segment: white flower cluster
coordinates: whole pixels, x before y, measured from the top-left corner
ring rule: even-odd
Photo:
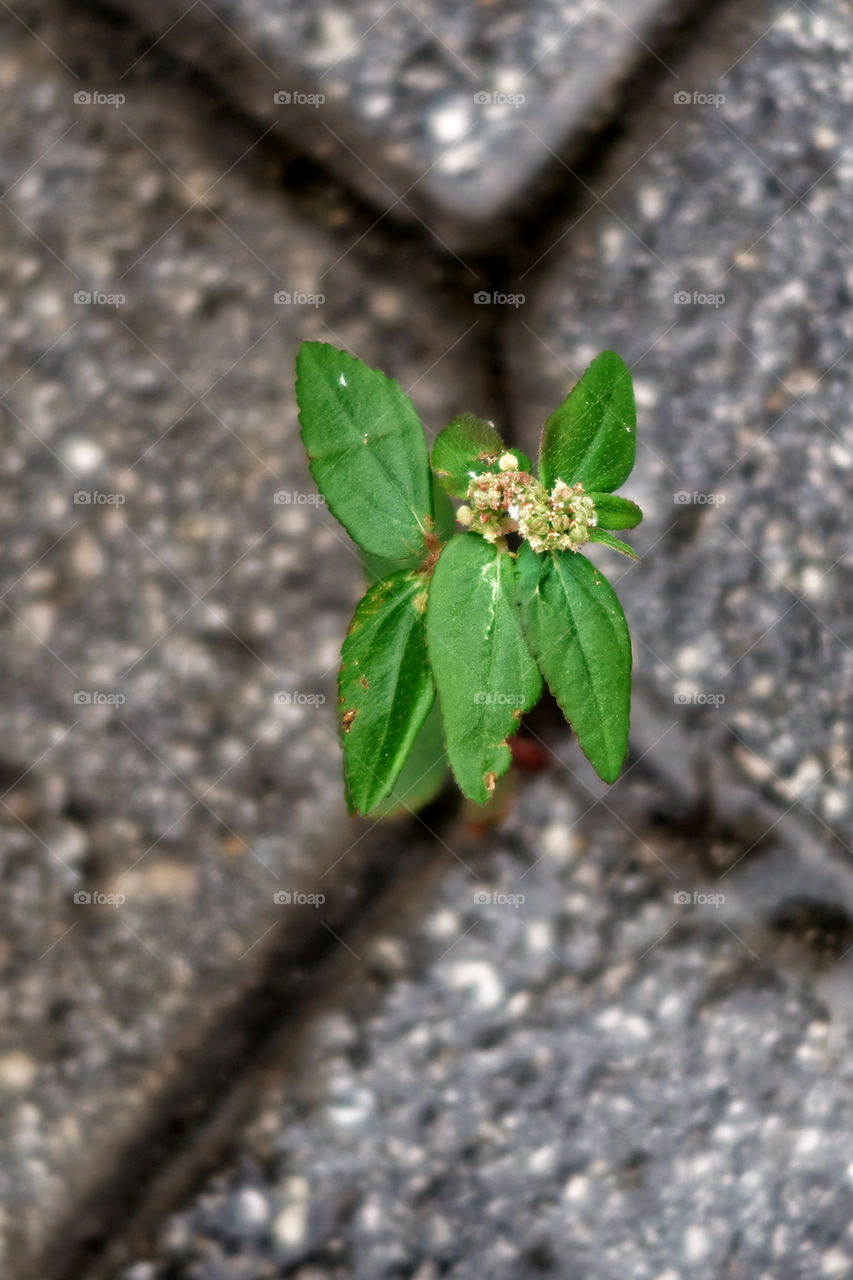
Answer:
[[[559,479],[550,493],[528,473],[518,470],[518,461],[512,453],[505,453],[499,460],[499,473],[483,473],[472,477],[467,492],[468,504],[458,508],[457,517],[460,523],[474,529],[491,542],[496,542],[510,532],[516,531],[529,542],[533,551],[564,550],[576,551],[590,539],[590,531],[598,525],[594,502],[579,482],[572,487]]]

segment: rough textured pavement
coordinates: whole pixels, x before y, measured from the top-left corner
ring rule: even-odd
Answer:
[[[802,803],[849,842],[853,836],[851,588],[853,521],[849,500],[853,447],[849,405],[853,384],[849,210],[853,190],[847,124],[853,87],[845,4],[824,4],[813,12],[809,6],[778,6],[765,36],[718,84],[690,84],[687,103],[672,103],[658,143],[623,188],[608,197],[597,218],[586,216],[569,239],[544,254],[522,284],[535,299],[513,328],[507,347],[520,418],[530,434],[602,345],[616,346],[633,368],[645,427],[630,491],[649,514],[633,541],[643,558],[620,577],[635,636],[636,665],[706,740],[708,769],[721,750],[731,754],[746,778],[777,795],[781,806]]]
[[[851,1025],[837,1016],[827,969],[853,940],[820,930],[827,952],[785,951],[779,912],[759,913],[747,882],[735,875],[721,884],[695,866],[690,846],[645,831],[643,839],[549,779],[532,785],[484,859],[450,872],[415,930],[399,934],[392,920],[364,959],[367,1009],[344,1010],[321,1021],[301,1075],[270,1092],[236,1160],[165,1225],[154,1258],[122,1270],[121,1280],[213,1280],[288,1275],[301,1280],[472,1277],[660,1280],[851,1275],[853,1257],[850,1228]],[[837,986],[850,985],[849,956]]]
[[[850,866],[849,347],[846,123],[853,83],[848,4],[777,5],[710,78],[683,61],[653,70],[660,111],[640,123],[654,56],[624,31],[665,13],[659,6],[491,5],[347,10],[196,3],[168,33],[169,4],[93,20],[20,4],[4,16],[1,64],[10,104],[3,164],[4,475],[2,843],[1,1268],[24,1276],[24,1255],[54,1244],[39,1280],[54,1273],[90,1181],[93,1241],[129,1258],[121,1280],[477,1276],[841,1278],[853,1276],[849,1215]],[[643,448],[628,490],[647,510],[634,567],[599,559],[619,585],[634,635],[638,682],[629,773],[603,795],[569,735],[540,720],[551,771],[523,782],[506,825],[479,841],[452,818],[434,842],[451,870],[349,940],[350,986],[328,1001],[298,1050],[266,1068],[256,1118],[243,1135],[233,1119],[218,1170],[140,1242],[109,1193],[110,1164],[136,1140],[142,1169],[146,1127],[207,1029],[239,1021],[273,940],[309,927],[272,897],[335,868],[325,928],[345,922],[395,841],[345,824],[331,706],[337,647],[360,586],[357,562],[313,494],[296,431],[290,365],[302,336],[329,337],[400,377],[433,430],[461,406],[494,416],[533,446],[541,420],[600,347],[615,346],[635,367]],[[611,153],[581,173],[548,154],[549,183],[567,196],[501,265],[474,256],[491,243],[482,205],[503,172],[504,216],[544,156],[620,110],[612,88],[636,75]],[[508,95],[537,55],[536,90],[525,104],[469,103],[464,58],[479,83]],[[284,67],[305,94],[328,82],[328,103],[266,103]],[[390,237],[385,217],[410,176],[414,230]],[[474,302],[479,288],[525,294],[519,307]],[[197,1141],[191,1121],[175,1159]],[[256,1064],[234,1060],[235,1083]]]
[[[487,228],[505,232],[511,212],[529,204],[530,185],[552,164],[554,151],[574,150],[612,113],[621,86],[638,66],[648,62],[676,88],[678,75],[657,50],[692,6],[678,0],[542,0],[522,6],[508,0],[457,4],[450,0],[336,2],[212,0],[187,6],[180,0],[122,0],[147,32],[223,83],[231,97],[285,136],[299,135],[331,167],[395,217],[415,221],[441,242],[461,251],[481,248]]]
[[[92,51],[108,45],[127,68],[137,47],[103,25],[39,26],[42,43],[6,13],[1,55],[10,104],[3,153],[4,388],[2,791],[2,1122],[0,1193],[12,1237],[35,1243],[89,1172],[94,1152],[134,1126],[140,1109],[172,1069],[171,1047],[206,1001],[218,1001],[257,958],[256,946],[284,915],[273,894],[305,887],[357,839],[344,815],[333,688],[341,633],[361,590],[359,562],[338,525],[318,505],[296,429],[291,370],[296,347],[304,336],[323,337],[395,369],[434,430],[443,424],[464,392],[478,398],[464,331],[438,271],[423,263],[403,274],[375,239],[350,249],[359,232],[344,201],[300,209],[276,193],[259,135],[214,115],[203,98],[146,67],[122,80],[123,105],[74,102],[104,84]],[[359,849],[345,863],[351,883],[359,879]],[[298,293],[324,302],[275,302]]]

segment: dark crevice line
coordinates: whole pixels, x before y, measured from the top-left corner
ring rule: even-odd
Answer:
[[[298,205],[330,191],[347,203],[362,231],[368,231],[379,216],[383,220],[369,235],[399,249],[415,249],[442,268],[450,281],[455,280],[469,312],[473,293],[479,287],[508,292],[560,230],[594,203],[588,189],[596,190],[607,175],[609,160],[627,138],[653,141],[650,119],[655,98],[683,82],[699,51],[703,66],[719,55],[719,73],[754,41],[756,29],[771,0],[714,0],[710,3],[688,0],[676,21],[670,13],[659,26],[657,38],[650,38],[648,51],[633,63],[605,106],[586,127],[574,124],[565,141],[554,148],[555,155],[544,162],[537,176],[491,227],[484,226],[478,238],[483,248],[457,254],[437,240],[425,223],[372,202],[347,176],[349,166],[335,169],[335,156],[319,161],[284,130],[275,129],[259,144],[258,151],[281,170],[288,197]],[[226,108],[230,117],[252,135],[258,130],[258,120],[226,93],[215,76],[186,61],[167,38],[144,55],[221,110]],[[154,43],[127,15],[106,0],[89,0],[80,11],[113,28],[125,41],[136,36],[140,55]],[[478,281],[459,265],[459,256],[475,271]],[[437,211],[437,222],[448,216]]]
[[[500,249],[510,287],[517,287],[519,277],[528,271],[555,237],[596,203],[595,195],[613,187],[607,203],[614,202],[621,174],[631,168],[633,182],[642,172],[642,154],[673,122],[686,118],[673,112],[675,91],[682,89],[711,91],[714,83],[752,45],[767,26],[763,20],[774,0],[711,0],[707,4],[686,3],[677,21],[670,21],[659,39],[635,65],[616,90],[606,110],[554,148],[554,156],[531,188],[517,200]],[[563,243],[571,244],[571,233]]]
[[[671,124],[684,118],[673,114],[675,89],[708,91],[759,40],[766,28],[766,16],[774,0],[714,0],[706,5],[690,4],[655,49],[679,78],[675,80],[650,51],[620,87],[607,114],[583,135],[572,136],[519,204],[504,241],[502,254],[494,259],[499,275],[494,287],[532,297],[547,280],[554,252],[557,261],[572,243],[572,231],[553,249],[554,244],[567,227],[576,224],[579,234],[586,234],[588,221],[600,218],[606,212],[596,198],[601,195],[609,206],[619,209],[627,182],[633,185],[642,175],[646,159],[643,153],[654,147]],[[509,432],[519,431],[519,404],[511,389],[512,370],[508,349],[517,331],[513,316],[523,317],[524,309],[503,317],[501,350],[493,355],[496,369],[495,397],[504,408]],[[680,143],[678,127],[662,144],[677,156]]]
[[[364,951],[360,942],[408,909],[416,920],[420,905],[451,863],[439,840],[426,838],[414,823],[395,832],[385,826],[366,839],[366,867],[359,876],[337,876],[334,912],[300,917],[289,930],[284,920],[262,944],[241,982],[234,982],[225,999],[172,1053],[171,1076],[117,1152],[109,1152],[37,1264],[21,1264],[20,1280],[111,1280],[120,1266],[149,1247],[159,1224],[221,1160],[253,1111],[269,1063],[293,1062],[308,1028],[324,1009],[339,1007],[348,990],[362,981],[364,968],[336,941],[335,933],[358,954]],[[608,158],[638,129],[630,105],[639,85],[661,84],[665,74],[651,53],[633,68],[619,95],[582,144],[574,138],[561,157],[576,173],[576,178],[555,158],[493,236],[492,250],[468,257],[486,289],[506,293],[558,230],[591,203],[583,184],[596,187],[606,175]],[[381,211],[355,189],[278,133],[262,141],[258,149],[278,177],[281,194],[307,215],[331,194],[348,205],[359,229],[367,230]],[[455,287],[462,314],[471,314],[475,285],[450,254],[422,227],[389,214],[369,236],[398,254],[415,253],[436,264]],[[512,440],[513,418],[505,344],[511,337],[512,317],[498,307],[483,307],[478,342],[499,430]],[[701,8],[697,0],[686,9],[685,20],[656,49],[668,64],[678,66],[715,23],[733,11],[732,0]],[[224,105],[219,83],[160,46],[147,56],[210,102]],[[90,3],[83,10],[116,29],[135,30],[134,25],[109,5]],[[455,792],[433,809],[428,822],[441,834],[456,812]],[[258,122],[227,101],[232,118],[254,134]],[[701,831],[708,817],[701,809],[686,817],[687,831]],[[549,709],[537,713],[544,724]],[[140,49],[152,42],[141,36]]]
[[[199,1027],[193,1028],[184,1044],[171,1048],[169,1078],[150,1102],[148,1110],[116,1150],[107,1153],[68,1214],[52,1231],[50,1242],[36,1263],[20,1258],[18,1280],[112,1280],[118,1269],[151,1246],[157,1227],[228,1154],[233,1141],[250,1118],[272,1068],[287,1071],[316,1018],[353,1000],[353,991],[365,986],[365,953],[372,937],[414,913],[445,873],[453,857],[440,839],[456,803],[434,805],[427,819],[439,838],[429,837],[415,819],[395,826],[381,825],[362,842],[360,871],[353,877],[344,868],[303,891],[326,893],[326,905],[283,908],[286,917],[259,946],[252,965]],[[353,840],[349,825],[339,834],[336,846],[346,848]]]

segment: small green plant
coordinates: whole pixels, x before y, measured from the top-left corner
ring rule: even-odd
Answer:
[[[643,517],[636,503],[612,493],[626,481],[635,461],[636,418],[630,371],[615,353],[603,351],[543,426],[537,479],[524,452],[505,445],[492,425],[468,413],[457,416],[437,436],[430,459],[426,436],[413,404],[396,382],[329,344],[304,341],[297,356],[297,396],[302,434],[314,479],[332,512],[360,548],[369,584],[343,643],[339,682],[339,720],[349,812],[386,813],[404,797],[421,804],[442,784],[446,757],[465,796],[484,804],[512,759],[507,740],[541,695],[543,675],[595,770],[608,784],[616,780],[627,753],[632,652],[623,610],[611,586],[580,550],[588,543],[600,542],[635,559],[634,552],[610,532],[635,527]],[[464,500],[455,513],[447,495]]]

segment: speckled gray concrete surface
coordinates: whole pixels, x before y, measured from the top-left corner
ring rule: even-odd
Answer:
[[[362,996],[322,1022],[297,1068],[266,1096],[238,1157],[166,1223],[151,1256],[127,1267],[122,1280],[247,1280],[263,1276],[419,1280],[552,1276],[602,1280],[853,1278],[850,1157],[853,916],[848,866],[821,823],[850,835],[849,481],[849,167],[844,140],[853,88],[846,2],[777,8],[774,26],[719,84],[679,82],[663,138],[606,199],[615,212],[586,216],[518,287],[531,299],[504,326],[520,431],[530,434],[598,348],[614,345],[636,366],[642,450],[629,491],[648,511],[633,541],[646,558],[620,575],[640,676],[634,772],[592,812],[576,746],[566,736],[556,756],[570,768],[526,785],[506,826],[445,880],[409,931],[393,920],[366,948]],[[543,107],[553,118],[564,55],[548,41],[579,9],[495,5],[437,10],[434,36],[407,5],[368,11],[238,8],[196,5],[162,43],[203,67],[228,101],[268,112],[261,125],[237,125],[128,33],[71,23],[32,2],[3,17],[0,68],[10,105],[2,172],[4,316],[4,676],[0,700],[3,863],[0,1218],[10,1237],[36,1242],[169,1072],[176,1039],[229,982],[279,914],[272,893],[307,882],[342,811],[330,702],[341,628],[359,590],[358,567],[313,493],[295,433],[289,368],[299,337],[333,336],[402,378],[433,428],[459,406],[489,413],[480,379],[489,355],[464,336],[491,308],[460,313],[424,254],[391,242],[334,194],[311,205],[281,185],[281,158],[259,135],[285,111],[311,153],[337,165],[334,110],[377,139],[377,174],[410,172],[446,152],[459,162],[431,191],[432,208],[494,182],[505,160],[524,170],[511,130],[532,126],[537,103],[471,117],[461,99],[460,56],[486,92],[516,93],[519,60],[540,57]],[[273,50],[295,29],[293,85],[242,49],[215,14]],[[676,839],[679,786],[689,798],[706,787],[716,828]],[[777,847],[767,829],[797,797],[813,812]],[[571,46],[603,88],[627,46],[595,61],[581,40]],[[279,93],[330,85],[327,104],[269,102],[266,75]],[[696,777],[662,778],[683,729]],[[330,69],[355,26],[357,49]],[[379,215],[391,200],[366,178]]]
[[[853,831],[850,755],[853,727],[851,617],[853,431],[849,406],[853,392],[850,213],[853,179],[848,150],[853,74],[849,43],[850,4],[823,0],[817,5],[777,5],[767,32],[720,82],[684,85],[687,102],[673,102],[659,132],[670,131],[596,212],[588,213],[568,240],[544,255],[538,268],[517,284],[532,299],[507,330],[507,350],[518,395],[517,415],[529,437],[598,349],[617,348],[634,368],[639,409],[639,463],[626,489],[646,510],[646,523],[630,537],[643,559],[620,574],[620,588],[634,632],[637,670],[656,684],[662,700],[704,740],[708,772],[720,750],[737,760],[744,777],[789,805],[799,800],[850,841]]]
[[[688,837],[632,822],[632,812],[670,814],[672,794],[643,794],[645,761],[592,812],[582,782],[555,775],[524,787],[516,811],[468,872],[454,869],[427,907],[421,928],[377,938],[366,962],[364,1003],[323,1021],[297,1075],[288,1074],[266,1099],[237,1157],[166,1222],[151,1255],[125,1267],[120,1280],[231,1280],[286,1275],[298,1280],[472,1280],[558,1276],[563,1280],[846,1280],[853,1275],[851,1128],[851,906],[848,853],[828,839],[825,822],[849,838],[850,661],[849,638],[849,333],[846,125],[853,83],[847,38],[850,5],[824,0],[816,7],[779,5],[772,28],[720,84],[681,86],[691,101],[672,103],[673,131],[608,201],[614,211],[591,215],[521,284],[531,300],[505,327],[506,351],[517,385],[516,424],[532,443],[542,418],[601,347],[614,346],[635,366],[642,447],[629,491],[648,512],[633,541],[646,558],[623,571],[609,558],[630,618],[641,685],[658,699],[659,730],[689,742],[697,777],[740,833],[731,844],[698,826]],[[773,818],[799,798],[805,807],[791,844],[774,847]],[[656,752],[649,716],[635,745]],[[719,769],[744,785],[714,794]],[[584,779],[569,741],[558,757]]]
[[[393,919],[365,957],[365,1004],[323,1020],[298,1077],[288,1076],[266,1100],[236,1159],[164,1226],[154,1254],[123,1269],[120,1280],[227,1280],[286,1275],[296,1280],[414,1280],[553,1277],[604,1280],[785,1280],[853,1276],[853,1233],[850,1226],[853,1022],[848,1001],[835,1004],[829,984],[849,987],[851,966],[835,959],[851,939],[845,935],[823,960],[809,958],[800,938],[786,956],[776,914],[759,905],[740,864],[723,885],[697,870],[691,846],[626,828],[556,779],[540,779],[525,789],[515,814],[471,868],[451,871],[415,931],[400,934]]]
[[[677,74],[653,53],[663,33],[690,8],[684,0],[541,0],[522,6],[508,0],[485,3],[450,0],[359,0],[356,4],[323,1],[215,0],[189,9],[179,0],[120,0],[119,8],[134,15],[142,27],[217,78],[226,93],[266,123],[273,123],[342,171],[367,196],[396,215],[424,219],[431,231],[459,249],[482,246],[483,225],[495,222],[522,197],[537,173],[554,165],[553,153],[606,116],[616,90],[639,63],[649,59],[677,86]]]
[[[337,523],[317,506],[296,428],[291,361],[303,336],[343,343],[402,379],[433,430],[456,408],[463,384],[476,402],[476,374],[441,282],[422,260],[391,264],[380,240],[351,247],[363,231],[340,200],[305,213],[275,191],[276,172],[257,140],[147,63],[117,85],[102,76],[105,49],[128,67],[135,48],[106,27],[18,8],[17,17],[39,27],[39,41],[9,14],[1,15],[0,63],[7,104],[2,163],[3,398],[2,599],[3,667],[0,709],[3,872],[0,1013],[0,1202],[9,1231],[34,1241],[96,1166],[101,1145],[134,1126],[135,1108],[168,1069],[170,1044],[282,915],[273,892],[297,888],[337,857],[329,836],[345,823],[334,717],[334,677],[342,632],[361,587],[358,561]],[[315,299],[276,303],[277,293]]]

